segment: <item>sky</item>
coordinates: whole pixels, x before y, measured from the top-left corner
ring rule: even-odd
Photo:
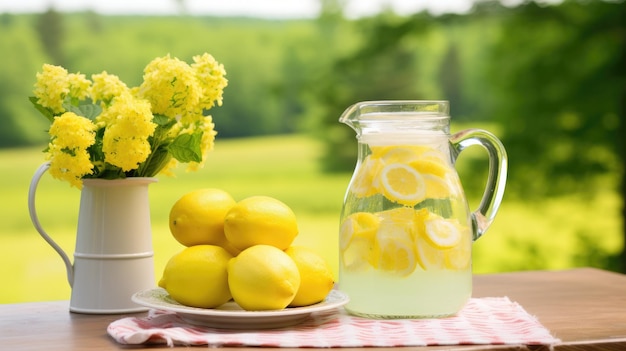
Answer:
[[[77,11],[90,10],[103,14],[139,14],[164,15],[177,13],[177,1],[173,0],[0,0],[0,13],[37,13],[45,11],[52,6],[59,11]],[[189,14],[224,16],[249,16],[265,18],[312,18],[318,15],[320,7],[320,0],[184,0]],[[435,15],[446,13],[467,13],[471,8],[473,0],[347,0],[346,13],[347,17],[355,18],[372,15],[378,12],[383,8],[390,7],[399,14],[409,14],[426,10]],[[516,4],[523,0],[503,0],[503,3]]]

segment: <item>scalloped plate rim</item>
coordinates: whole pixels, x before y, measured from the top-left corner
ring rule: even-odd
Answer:
[[[311,313],[325,311],[340,307],[349,302],[349,297],[344,293],[336,289],[331,290],[327,297],[322,301],[312,305],[300,307],[291,307],[280,310],[258,311],[247,311],[243,310],[232,301],[228,302],[220,307],[236,308],[234,310],[230,309],[218,308],[210,309],[187,306],[175,302],[163,288],[152,288],[140,291],[132,295],[131,300],[135,303],[147,307],[159,310],[163,310],[188,315],[214,317],[225,317],[229,319],[235,319],[273,318],[280,317],[297,316],[301,315],[303,317]]]

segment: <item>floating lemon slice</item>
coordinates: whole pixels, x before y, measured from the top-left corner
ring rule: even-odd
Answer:
[[[453,270],[461,270],[469,268],[471,261],[471,233],[462,233],[461,239],[457,246],[456,246],[451,249],[446,251],[444,255],[445,257],[445,268]]]
[[[409,166],[401,163],[394,163],[386,166],[381,172],[380,178],[383,195],[389,199],[403,205],[413,206],[425,199],[426,191],[425,181],[422,175]]]
[[[354,271],[360,271],[378,267],[379,251],[374,241],[364,237],[355,237],[351,242],[346,249],[342,251],[340,255],[342,263],[347,270]]]
[[[443,152],[438,149],[431,147],[420,155],[421,158],[424,158],[436,160],[444,163],[447,158],[449,161],[448,154]]]
[[[444,179],[428,174],[424,174],[423,177],[425,181],[426,191],[426,198],[439,199],[450,198],[453,194],[451,190],[451,186]]]
[[[402,158],[404,159],[409,158],[414,159],[420,154],[427,150],[423,146],[403,145],[370,145],[371,155],[373,157],[380,158],[386,161],[396,162],[392,159]]]
[[[450,167],[442,159],[433,157],[429,157],[427,158],[420,158],[416,160],[409,162],[409,165],[420,173],[423,174],[427,174],[444,178]]]
[[[348,269],[352,270],[365,269],[367,265],[376,266],[379,254],[378,248],[376,244],[376,236],[379,226],[380,220],[375,214],[364,212],[357,212],[350,215],[344,219],[340,228],[340,254],[343,265]]]
[[[380,269],[394,273],[401,276],[405,276],[408,275],[414,271],[417,265],[416,255],[413,243],[411,240],[395,238],[383,238],[378,241],[380,249],[380,259],[378,263]]]
[[[414,147],[402,146],[390,146],[383,152],[379,154],[373,154],[379,156],[380,160],[385,164],[400,163],[407,163],[416,160],[423,151]]]
[[[376,238],[379,254],[378,268],[397,275],[402,276],[408,275],[414,271],[417,265],[416,255],[412,232],[413,229],[412,222],[398,221],[390,218],[382,221],[378,232]],[[408,209],[412,212],[412,209]]]
[[[421,267],[425,270],[439,269],[443,267],[444,263],[444,252],[441,250],[432,246],[427,240],[422,237],[417,237],[415,246],[417,254],[417,258],[419,263]]]
[[[376,233],[380,223],[380,219],[375,214],[366,212],[357,212],[348,216],[344,219],[340,228],[340,249],[343,250],[350,244],[351,240],[355,237],[375,238]]]
[[[412,227],[416,218],[416,213],[417,211],[412,208],[402,206],[404,207],[400,207],[378,212],[377,215],[380,219],[382,225],[394,225],[406,227]]]
[[[358,197],[364,197],[371,196],[377,193],[378,183],[379,178],[378,176],[383,166],[382,162],[376,158],[367,157],[363,161],[350,186],[351,191]]]
[[[459,225],[450,220],[436,217],[425,221],[424,226],[426,239],[436,248],[441,249],[449,249],[457,245],[461,239],[461,232]]]

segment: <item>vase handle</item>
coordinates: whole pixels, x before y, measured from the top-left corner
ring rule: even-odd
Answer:
[[[42,237],[61,257],[66,265],[67,277],[70,286],[73,286],[74,274],[73,266],[67,254],[63,250],[43,229],[38,218],[35,206],[35,196],[37,187],[40,180],[43,175],[50,167],[50,163],[46,162],[37,169],[31,181],[28,196],[28,204],[31,221],[38,232]]]

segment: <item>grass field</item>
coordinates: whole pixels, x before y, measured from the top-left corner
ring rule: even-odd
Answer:
[[[317,160],[321,145],[306,136],[278,136],[231,140],[218,140],[204,170],[187,174],[181,166],[175,178],[159,177],[159,182],[150,186],[150,196],[155,256],[155,273],[158,279],[167,260],[182,248],[169,234],[167,219],[170,207],[185,192],[202,187],[220,187],[239,199],[253,195],[266,195],[278,198],[293,209],[299,221],[300,233],[295,242],[317,249],[337,271],[337,229],[342,200],[350,174],[329,175],[319,172]],[[620,233],[619,198],[609,191],[601,191],[593,198],[583,198],[575,195],[538,202],[504,201],[495,223],[484,237],[474,244],[474,271],[478,273],[531,269],[560,269],[578,266],[603,266],[603,256],[619,253],[623,244]],[[70,289],[65,277],[65,268],[60,258],[37,233],[30,222],[27,206],[27,194],[31,176],[44,159],[40,147],[0,151],[0,263],[3,278],[0,287],[0,303],[64,299],[69,299]],[[43,226],[72,257],[80,191],[45,174],[37,191],[37,209]],[[460,162],[461,175],[469,174]],[[470,206],[474,207],[477,199],[470,199]]]

